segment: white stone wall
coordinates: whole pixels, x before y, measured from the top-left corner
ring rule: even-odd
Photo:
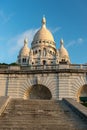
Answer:
[[[60,73],[59,76],[59,99],[62,99],[64,97],[69,97],[69,74],[67,73]]]
[[[76,99],[78,95],[78,92],[80,88],[81,87],[85,84],[87,83],[86,80],[85,74],[83,73],[45,73],[41,74],[0,74],[0,96],[9,96],[15,98],[23,98],[24,96],[25,91],[29,89],[34,85],[36,84],[40,84],[46,86],[51,92],[53,100],[54,99],[60,99],[60,100],[65,97],[75,98]]]
[[[86,85],[85,75],[84,74],[76,73],[60,73],[59,76],[59,99],[61,99],[65,97],[65,98],[69,97],[67,98],[72,98],[77,99],[78,93],[78,92],[81,86],[82,87],[85,83]]]

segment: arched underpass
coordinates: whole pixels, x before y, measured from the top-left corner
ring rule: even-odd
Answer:
[[[37,84],[35,85],[34,85],[26,90],[24,94],[24,99],[39,99],[50,100],[52,97],[52,95],[49,89],[43,85]]]
[[[77,95],[77,99],[78,101],[82,101],[83,99],[83,101],[87,100],[87,84],[86,84],[81,87],[80,88]]]

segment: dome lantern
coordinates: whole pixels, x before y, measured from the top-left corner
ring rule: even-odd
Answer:
[[[28,43],[28,39],[26,37],[24,40],[24,45],[27,45]]]
[[[42,22],[42,27],[46,27],[46,19],[43,15]]]
[[[61,46],[64,45],[64,42],[62,38],[60,41],[60,44]]]

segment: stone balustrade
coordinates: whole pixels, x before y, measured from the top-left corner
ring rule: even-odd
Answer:
[[[70,70],[68,69],[77,70],[87,70],[87,65],[85,64],[57,64],[59,65],[55,64],[57,65],[39,65],[25,66],[14,66],[4,65],[0,65],[0,72],[3,71],[8,71],[6,70],[11,71],[12,70],[17,71],[21,71],[24,70],[22,71],[26,70],[24,71],[28,70],[26,71],[33,70],[57,70],[62,69],[66,69]]]

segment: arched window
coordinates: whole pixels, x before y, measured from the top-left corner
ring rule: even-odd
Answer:
[[[41,50],[39,50],[39,55],[41,55]]]
[[[37,54],[37,50],[35,50],[35,54]]]
[[[47,61],[43,60],[43,65],[46,65],[46,62]]]
[[[43,51],[43,56],[46,56],[46,48],[44,48]]]
[[[45,43],[45,41],[42,42]]]
[[[50,54],[52,54],[52,51],[50,51]]]
[[[65,59],[62,59],[62,62],[65,62]]]
[[[23,58],[22,61],[24,63],[26,63],[26,58]]]
[[[21,63],[21,59],[18,59],[18,63]]]
[[[41,43],[41,40],[38,42]]]

